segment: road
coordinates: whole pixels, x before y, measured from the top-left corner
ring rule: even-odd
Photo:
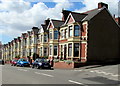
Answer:
[[[119,66],[117,65],[113,65],[97,67],[93,68],[88,66],[89,67],[83,67],[75,69],[56,69],[52,70],[42,69],[35,69],[24,67],[16,67],[12,66],[5,64],[7,65],[2,66],[2,84],[49,84],[47,85],[54,84],[63,84],[70,85],[68,86],[75,84],[73,85],[86,86],[99,86],[97,85],[104,86],[116,86],[120,84],[120,80],[118,76],[119,76],[118,70]]]

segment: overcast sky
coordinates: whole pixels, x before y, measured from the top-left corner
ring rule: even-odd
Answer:
[[[120,0],[0,0],[0,41],[5,44],[6,43],[10,42],[10,41],[19,36],[21,36],[21,33],[23,33],[27,31],[30,31],[33,26],[41,27],[40,26],[40,24],[42,24],[44,20],[48,18],[57,19],[61,19],[62,15],[61,16],[61,12],[63,8],[67,10],[79,12],[82,12],[87,11],[92,9],[97,8],[98,1],[99,2],[103,2],[108,4],[109,6],[109,11],[111,12],[112,16],[113,14],[118,15],[118,1]]]

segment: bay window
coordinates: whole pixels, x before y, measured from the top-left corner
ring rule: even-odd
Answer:
[[[74,36],[80,36],[80,26],[79,25],[75,25],[74,28]]]
[[[55,47],[54,45],[54,55],[57,55],[57,50],[58,50],[56,45]]]
[[[74,57],[79,57],[79,43],[74,43]]]
[[[47,48],[44,48],[44,56],[47,56]]]
[[[52,39],[52,31],[49,31],[49,38]]]
[[[65,31],[65,38],[68,38],[68,32],[66,28]]]
[[[63,40],[64,36],[64,32],[65,31],[61,30],[61,37]]]
[[[69,37],[72,37],[73,35],[73,33],[72,26],[69,26]]]
[[[50,55],[52,55],[52,45],[50,45]]]
[[[41,35],[41,42],[43,42],[42,39],[43,39],[43,35]]]
[[[42,46],[40,49],[40,56],[42,56]]]
[[[47,35],[45,33],[44,38],[44,42],[47,42]]]
[[[55,30],[54,33],[54,39],[58,39],[58,30]]]
[[[72,44],[71,42],[68,46],[68,56],[72,56]]]

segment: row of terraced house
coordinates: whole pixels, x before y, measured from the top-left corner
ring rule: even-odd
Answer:
[[[98,2],[98,8],[82,13],[73,12],[66,10],[62,10],[63,15],[61,20],[48,19],[46,20],[45,21],[43,25],[42,23],[40,28],[36,27],[33,27],[32,30],[22,34],[21,37],[16,38],[7,44],[4,44],[4,47],[2,51],[2,58],[5,60],[11,60],[17,56],[21,57],[21,58],[25,57],[29,57],[34,60],[33,56],[34,54],[38,54],[40,58],[47,57],[51,60],[56,60],[55,65],[60,68],[61,64],[57,64],[57,61],[65,60],[74,61],[82,63],[91,62],[100,62],[105,61],[116,60],[120,59],[120,17],[116,18],[111,15],[108,9],[108,5],[104,3],[100,2],[99,4]]]

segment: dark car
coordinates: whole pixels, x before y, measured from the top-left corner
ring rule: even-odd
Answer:
[[[32,63],[32,68],[34,68],[41,69],[39,68],[44,69],[42,68],[47,68],[51,69],[51,66],[49,62],[45,59],[39,59],[41,58],[37,59]]]
[[[4,60],[0,59],[0,65],[4,65],[4,63],[5,65]]]
[[[23,58],[19,59],[17,62],[17,66],[24,67],[29,67],[30,65],[29,61]]]
[[[11,61],[11,66],[16,66],[17,65],[17,61],[19,60],[15,60],[15,59]]]

